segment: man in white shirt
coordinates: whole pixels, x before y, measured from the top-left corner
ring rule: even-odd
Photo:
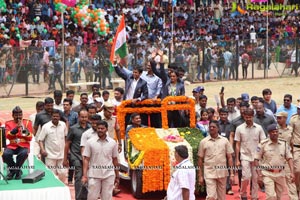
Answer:
[[[132,75],[128,74],[122,70],[120,66],[118,66],[120,63],[120,59],[118,63],[117,61],[114,66],[115,69],[117,74],[123,79],[125,80],[125,88],[126,94],[123,98],[127,100],[131,99],[133,103],[137,103],[135,102],[140,101],[148,98],[148,91],[147,82],[141,78],[141,75],[143,71],[142,68],[133,68],[133,72]]]
[[[41,154],[45,157],[45,163],[49,169],[51,169],[54,174],[57,175],[62,182],[65,182],[66,174],[66,169],[63,168],[64,148],[65,144],[65,138],[67,135],[67,127],[65,123],[61,121],[60,120],[60,115],[59,110],[55,109],[54,109],[52,113],[52,121],[49,122],[44,125],[38,138],[41,150]]]
[[[62,91],[58,90],[55,90],[54,93],[54,103],[53,108],[56,109],[63,111],[64,110],[62,100]]]
[[[196,173],[195,168],[188,158],[188,151],[187,147],[183,145],[180,145],[175,147],[175,158],[178,163],[175,167],[175,170],[171,177],[171,179],[168,186],[167,193],[167,198],[168,200],[187,199],[191,200],[195,200],[195,194],[194,196],[195,187]]]
[[[122,102],[124,94],[124,89],[120,87],[118,87],[114,89],[114,97],[111,101],[112,103],[115,107],[119,106]]]

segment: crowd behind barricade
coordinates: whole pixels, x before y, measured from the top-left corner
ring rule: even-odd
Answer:
[[[125,82],[125,88],[114,88],[114,97],[110,99],[110,92],[105,90],[101,94],[99,85],[94,85],[92,94],[80,93],[80,103],[74,100],[75,91],[68,90],[64,100],[62,91],[54,91],[54,98],[47,97],[44,102],[37,102],[36,107],[37,113],[31,116],[32,121],[24,120],[21,108],[17,106],[12,112],[13,120],[6,122],[7,139],[11,141],[3,155],[3,160],[9,167],[8,179],[19,179],[23,176],[20,169],[28,154],[30,141],[33,137],[36,141],[37,153],[45,163],[62,181],[66,182],[66,167],[75,168],[74,176],[69,169],[68,183],[72,183],[75,175],[75,189],[76,198],[97,199],[102,178],[107,181],[102,184],[101,199],[111,199],[112,194],[120,193],[118,186],[119,180],[118,153],[124,148],[121,143],[119,123],[115,116],[119,104],[124,100],[130,100],[134,103],[148,99],[164,98],[168,96],[190,96],[185,92],[184,77],[186,70],[184,55],[175,57],[175,62],[168,61],[168,51],[158,47],[153,47],[148,54],[145,50],[149,39],[143,37],[146,33],[139,36],[134,43],[141,43],[140,49],[146,54],[139,54],[142,65],[134,64],[124,67],[121,59],[117,56],[112,64],[113,69]],[[239,97],[230,97],[225,101],[225,90],[220,91],[221,108],[207,108],[207,98],[203,87],[197,87],[193,91],[197,116],[197,127],[205,137],[199,145],[199,163],[193,163],[200,168],[198,175],[200,184],[204,184],[204,179],[207,187],[207,196],[212,199],[225,199],[225,193],[232,194],[231,185],[234,174],[233,163],[239,168],[238,172],[240,187],[240,199],[247,199],[247,186],[252,181],[251,199],[258,199],[258,183],[264,183],[267,198],[280,198],[282,192],[287,185],[290,198],[295,199],[299,198],[300,183],[299,154],[300,143],[299,126],[300,105],[292,104],[293,97],[288,94],[284,95],[284,103],[278,109],[276,103],[271,99],[272,91],[268,89],[263,90],[261,97],[255,96],[250,97],[246,92]],[[75,82],[80,78],[78,72],[82,64],[86,77],[91,77],[91,70],[97,61],[85,57],[79,58],[81,50],[87,57],[95,58],[98,52],[96,35],[90,31],[92,48],[82,48],[77,41],[84,41],[84,37],[77,33],[76,38],[76,44],[72,35],[67,39],[70,62],[70,81]],[[60,59],[60,49],[57,43],[57,55],[50,56],[47,48],[42,51],[36,47],[33,39],[29,48],[30,53],[26,55],[32,63],[32,67],[39,64],[41,58],[45,68],[44,75],[44,80],[49,79],[49,89],[57,79],[61,84],[61,68],[57,70]],[[189,113],[185,111],[168,111],[169,127],[187,127]],[[176,182],[171,182],[168,191],[168,197],[186,195],[186,189],[193,200],[194,186],[181,185],[175,188]],[[126,117],[126,124],[132,123],[129,128],[149,126],[148,120],[141,115],[135,113]],[[221,44],[226,43],[226,33],[223,38],[213,31],[220,30],[220,21],[213,20],[212,25],[205,28],[209,33],[202,33],[208,37],[216,37]],[[296,37],[298,32],[293,22],[282,27],[291,26],[291,34],[283,40],[276,40],[276,36],[272,42],[283,41],[287,45],[291,37]],[[181,167],[187,158],[185,149],[177,149],[176,159]],[[154,38],[161,28],[154,28],[150,22],[146,27],[140,26],[142,32],[157,29],[148,34]],[[226,63],[226,59],[231,56],[226,50],[222,60],[217,58],[217,63],[228,67],[229,76],[234,74]],[[258,16],[249,19],[255,20],[254,29],[263,28],[262,17]],[[195,177],[195,171],[191,170],[173,174],[182,182],[183,172]],[[177,13],[176,19],[183,23],[185,16],[177,17],[186,10],[182,5]],[[134,15],[129,14],[133,19],[128,18],[129,23],[147,19],[144,14],[135,20]],[[249,56],[244,53],[241,57],[241,64],[249,62]],[[13,36],[4,46],[17,45]],[[39,82],[39,75],[38,70],[32,76],[34,82]],[[156,127],[161,127],[159,115],[155,115]],[[219,69],[215,78],[223,79],[223,72]],[[204,56],[209,57],[214,56],[206,52],[214,51],[208,47]],[[20,154],[15,162],[12,158],[12,154]],[[180,41],[175,43],[177,50],[181,40],[186,40],[181,37]],[[148,15],[152,21],[158,15]],[[133,29],[129,33],[129,44],[133,33]],[[103,154],[103,159],[99,159],[99,151]],[[141,3],[135,6],[141,8],[145,5]],[[60,40],[57,33],[56,38],[42,38]],[[236,18],[243,21],[244,16]],[[221,58],[222,52],[216,50]],[[13,53],[5,56],[14,57]],[[197,29],[193,28],[188,31],[192,32]],[[221,49],[220,45],[213,49]],[[274,183],[278,189],[274,190]],[[244,77],[248,76],[245,70]],[[257,35],[257,40],[262,36]],[[147,12],[151,13],[150,7]],[[115,11],[111,9],[109,13]],[[45,32],[50,35],[50,31]],[[196,25],[187,23],[191,26]]]
[[[257,62],[257,69],[268,69],[271,62],[286,62],[287,66],[292,66],[294,74],[298,74],[299,55],[297,55],[299,32],[299,21],[298,10],[269,12],[268,23],[265,12],[248,10],[245,14],[232,13],[230,2],[196,1],[195,7],[190,1],[178,1],[174,9],[174,29],[172,35],[172,6],[170,1],[126,1],[126,3],[113,1],[93,1],[89,8],[103,8],[106,12],[105,18],[109,24],[111,32],[106,36],[100,36],[94,30],[92,26],[81,27],[72,19],[70,11],[64,11],[65,42],[62,46],[62,34],[61,15],[54,10],[53,4],[46,1],[28,1],[21,3],[13,1],[7,3],[7,11],[0,14],[0,31],[1,61],[0,82],[12,82],[16,73],[25,68],[29,70],[32,75],[32,82],[39,82],[39,74],[44,71],[44,80],[48,82],[49,88],[53,88],[56,78],[60,83],[62,71],[62,59],[59,55],[63,45],[65,54],[66,77],[67,81],[76,83],[80,78],[80,73],[83,68],[86,75],[86,81],[104,79],[103,84],[107,82],[104,78],[110,79],[109,66],[110,39],[114,36],[121,14],[125,13],[127,37],[129,49],[128,60],[128,66],[130,70],[134,66],[144,66],[151,51],[157,48],[165,52],[165,63],[177,62],[189,75],[189,81],[199,81],[203,72],[205,80],[216,79],[235,79],[237,67],[242,64],[243,78],[247,78],[249,62]],[[47,51],[41,41],[55,40],[54,51]],[[31,46],[26,54],[23,50],[25,40],[30,43],[25,46]],[[268,34],[268,53],[266,53],[266,38]],[[246,6],[246,2],[241,2],[240,6]],[[91,72],[96,75],[91,77]]]
[[[109,97],[111,92],[104,90],[101,94],[99,85],[93,85],[91,94],[80,93],[80,103],[74,100],[75,91],[68,90],[64,99],[62,91],[55,90],[53,98],[47,97],[44,102],[37,102],[36,107],[37,112],[30,117],[31,121],[23,119],[22,108],[16,107],[12,112],[13,120],[6,122],[5,127],[10,143],[4,152],[3,159],[9,168],[8,179],[20,179],[22,175],[20,169],[27,156],[29,147],[29,141],[34,138],[36,142],[36,155],[40,156],[48,167],[65,183],[73,184],[73,175],[75,180],[75,198],[83,198],[94,199],[98,197],[99,185],[102,179],[107,181],[101,186],[107,188],[100,193],[101,199],[111,199],[112,194],[116,195],[120,192],[119,185],[119,171],[118,154],[124,150],[120,135],[120,129],[116,115],[119,106],[123,100],[131,100],[133,104],[146,99],[163,99],[167,96],[189,96],[185,91],[183,75],[175,64],[170,64],[166,71],[162,51],[153,51],[147,65],[147,71],[143,71],[141,67],[133,67],[132,71],[122,66],[122,61],[117,55],[114,60],[113,66],[118,76],[125,80],[125,88],[115,88],[113,97]],[[205,138],[199,143],[198,162],[193,164],[197,167],[199,184],[207,186],[207,197],[214,199],[226,199],[226,194],[233,195],[232,186],[235,174],[238,173],[241,199],[247,199],[247,189],[250,181],[252,182],[251,191],[251,199],[257,199],[259,187],[265,191],[267,198],[272,197],[280,198],[286,187],[290,199],[298,199],[300,183],[299,166],[300,138],[299,131],[300,99],[297,99],[297,104],[292,104],[293,98],[289,93],[284,95],[283,104],[278,107],[276,103],[272,98],[272,90],[264,89],[261,96],[254,96],[250,97],[248,93],[244,93],[239,97],[230,97],[225,100],[226,89],[222,89],[219,94],[220,104],[216,109],[207,107],[207,98],[204,87],[200,86],[193,89],[192,94],[195,100],[196,125]],[[175,194],[182,196],[189,190],[190,199],[194,199],[196,169],[191,168],[192,164],[187,162],[187,148],[181,147],[174,152],[178,170],[182,169],[187,164],[189,170],[175,171],[171,179],[167,193],[168,198]],[[160,114],[148,117],[144,118],[142,114],[134,113],[130,116],[126,116],[125,122],[128,126],[126,132],[126,140],[129,136],[128,132],[133,128],[151,126],[154,121],[156,129],[161,127]],[[168,111],[168,117],[169,127],[188,127],[189,111]],[[12,155],[18,153],[22,154],[16,162],[12,160]],[[179,184],[176,180],[191,184]],[[99,158],[99,152],[103,153],[104,157]],[[69,166],[68,181],[66,181],[67,171]],[[155,61],[159,57],[159,64]],[[75,168],[75,175],[71,172]]]

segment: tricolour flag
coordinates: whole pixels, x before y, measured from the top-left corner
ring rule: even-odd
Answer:
[[[117,54],[119,55],[121,59],[127,56],[127,51],[128,53],[126,42],[126,35],[125,22],[125,18],[123,14],[115,36],[113,42],[112,49],[111,47],[110,61],[113,63],[115,55]]]

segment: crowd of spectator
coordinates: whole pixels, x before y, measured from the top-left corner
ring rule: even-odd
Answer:
[[[141,0],[137,1],[131,0],[124,1],[106,0],[92,0],[89,9],[103,8],[106,13],[105,18],[109,25],[110,31],[106,36],[101,36],[94,31],[92,22],[85,27],[78,25],[72,17],[69,8],[64,13],[64,27],[61,23],[61,14],[54,10],[54,4],[50,1],[31,0],[19,2],[14,1],[6,1],[7,7],[6,11],[0,13],[0,47],[19,47],[25,40],[36,40],[37,47],[43,40],[54,40],[57,48],[62,42],[62,30],[65,26],[64,41],[64,47],[73,46],[67,50],[65,55],[72,60],[67,62],[74,63],[76,57],[90,54],[91,59],[99,59],[101,53],[97,53],[98,49],[103,49],[101,45],[110,43],[118,26],[118,20],[125,13],[127,37],[129,45],[128,65],[131,69],[133,65],[144,66],[150,53],[155,47],[165,51],[166,59],[172,59],[171,61],[165,60],[166,65],[170,62],[175,62],[187,72],[191,73],[197,71],[197,76],[190,79],[191,81],[200,80],[201,65],[205,67],[206,81],[209,77],[211,65],[214,71],[213,78],[230,78],[227,59],[223,59],[225,50],[229,50],[233,55],[230,62],[235,64],[237,59],[241,63],[241,55],[247,50],[251,60],[254,48],[248,48],[250,43],[257,47],[264,48],[264,40],[268,34],[270,50],[274,52],[277,45],[281,49],[280,56],[277,50],[276,60],[285,61],[286,57],[290,58],[294,48],[294,39],[299,36],[299,10],[287,11],[265,12],[248,10],[244,15],[232,11],[231,3],[226,1],[197,1],[179,0],[174,8],[170,0]],[[14,62],[1,63],[1,83],[7,71],[9,75],[19,67],[10,68],[9,64]],[[207,49],[211,48],[212,61],[205,60],[206,56],[199,51],[199,47],[207,53]],[[235,41],[241,47],[238,53],[239,59],[235,58]],[[89,52],[82,53],[80,46],[88,46]],[[104,58],[109,57],[109,44],[104,54]],[[222,69],[218,71],[216,62],[222,65]],[[246,2],[240,2],[242,7],[246,6]],[[77,74],[71,80],[77,80]],[[41,52],[40,60],[44,56]],[[94,67],[99,62],[95,61]],[[20,60],[14,54],[15,59]],[[44,62],[40,68],[44,68]],[[8,56],[1,54],[4,58]]]
[[[150,1],[127,1],[127,3],[111,0],[103,1],[95,0],[88,6],[91,9],[103,8],[106,12],[105,18],[109,24],[111,32],[106,38],[111,38],[114,34],[118,25],[118,20],[123,12],[126,17],[126,27],[128,34],[128,39],[129,43],[144,44],[148,42],[156,42],[169,43],[172,38],[172,17],[173,15],[174,27],[173,36],[175,42],[184,42],[205,40],[208,42],[215,40],[253,39],[266,38],[267,21],[266,12],[248,10],[244,15],[240,14],[232,13],[230,2],[209,1],[198,5],[196,0],[196,6],[189,4],[190,1],[178,1],[172,13],[172,4],[168,1],[153,1],[158,3],[156,5]],[[11,46],[18,46],[18,40],[39,39],[47,40],[52,39],[56,39],[56,45],[60,44],[62,39],[61,34],[62,27],[60,13],[54,10],[54,5],[48,1],[30,0],[25,3],[14,1],[11,2],[7,1],[7,10],[0,13],[1,32],[1,46],[5,45],[7,38]],[[298,10],[288,11],[269,12],[269,37],[275,39],[281,39],[285,37],[296,37],[299,31],[299,21]],[[67,9],[64,14],[64,26],[66,27],[65,38],[71,37],[77,41],[77,45],[88,44],[96,41],[102,38],[93,31],[92,23],[86,27],[79,27],[74,21],[71,16],[71,11]],[[253,31],[256,33],[256,38],[250,38]],[[20,31],[20,37],[17,35]]]

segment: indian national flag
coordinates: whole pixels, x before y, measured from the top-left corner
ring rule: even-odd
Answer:
[[[113,63],[114,58],[117,53],[119,55],[121,59],[127,56],[127,52],[126,37],[125,20],[125,18],[123,14],[115,36],[113,42],[112,48],[111,50],[110,61]]]

